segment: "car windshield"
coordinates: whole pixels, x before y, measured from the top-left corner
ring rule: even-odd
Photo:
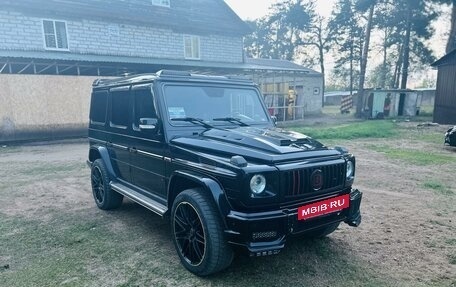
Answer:
[[[195,120],[205,123],[212,125],[225,125],[244,126],[269,123],[269,119],[265,110],[260,100],[260,96],[255,89],[247,88],[237,88],[206,86],[166,85],[164,88],[164,97],[167,111],[167,115],[172,125],[195,125],[199,123]]]

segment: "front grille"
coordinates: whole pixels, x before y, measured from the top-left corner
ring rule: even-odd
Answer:
[[[291,170],[283,172],[282,178],[285,190],[285,196],[290,197],[304,195],[310,195],[326,191],[333,190],[343,187],[345,171],[345,163],[339,163],[337,164],[319,166],[315,166],[297,170]],[[317,190],[314,189],[311,182],[311,175],[317,170],[321,170],[322,178],[322,186]]]

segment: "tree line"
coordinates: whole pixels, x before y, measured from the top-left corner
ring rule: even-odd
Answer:
[[[456,0],[337,0],[331,15],[327,20],[316,13],[315,0],[283,0],[272,5],[267,16],[254,21],[247,21],[253,32],[245,38],[246,54],[251,57],[299,60],[305,64],[318,66],[325,79],[327,75],[325,67],[325,58],[331,50],[335,62],[331,77],[338,80],[341,86],[352,91],[357,89],[360,96],[365,86],[366,73],[370,51],[375,50],[376,55],[381,55],[381,61],[376,59],[377,66],[373,67],[370,76],[370,85],[376,87],[406,89],[410,68],[431,64],[436,59],[426,41],[430,39],[435,32],[431,24],[440,15],[442,5],[452,5],[452,17],[446,21],[451,28],[445,50],[449,52],[456,48]],[[371,36],[374,32],[381,41],[381,46],[372,47]]]

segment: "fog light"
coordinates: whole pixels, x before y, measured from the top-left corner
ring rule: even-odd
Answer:
[[[272,239],[277,237],[277,232],[275,231],[268,231],[266,232],[254,232],[252,235],[252,240],[257,241],[257,240],[268,239]]]
[[[279,249],[275,249],[277,250],[272,250],[260,252],[252,252],[250,253],[250,257],[259,257],[264,256],[275,255],[279,254],[281,250]]]

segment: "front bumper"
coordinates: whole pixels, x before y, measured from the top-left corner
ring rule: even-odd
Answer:
[[[358,227],[361,222],[360,206],[363,193],[356,189],[350,191],[350,201],[349,208],[336,212],[305,220],[298,220],[298,208],[286,208],[274,211],[254,213],[244,213],[232,211],[228,214],[226,220],[229,229],[225,231],[229,243],[235,246],[245,249],[252,255],[256,256],[276,254],[285,246],[286,238],[290,236],[302,234],[332,224],[340,222],[344,222],[351,226]],[[300,205],[305,205],[314,202],[305,202]]]

